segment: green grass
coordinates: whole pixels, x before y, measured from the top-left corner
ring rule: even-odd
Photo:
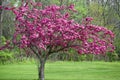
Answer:
[[[46,64],[45,73],[46,80],[120,80],[120,62],[63,62],[57,61],[59,62],[49,62]],[[38,77],[37,72],[37,68],[36,64],[32,64],[28,63],[24,64],[20,63],[22,64],[12,64],[4,65],[0,65],[0,80],[36,80]]]

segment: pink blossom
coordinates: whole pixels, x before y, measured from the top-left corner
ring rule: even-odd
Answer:
[[[64,18],[69,18],[70,16],[69,12],[68,14],[67,12],[64,16]]]
[[[72,4],[68,7],[70,10],[74,10],[74,4]]]
[[[84,19],[82,24],[77,23],[74,19],[71,19],[70,11],[66,10],[69,8],[69,10],[75,11],[74,6],[72,3],[69,7],[63,6],[59,6],[55,5],[47,6],[44,8],[39,8],[37,7],[42,7],[41,4],[42,3],[29,2],[29,0],[25,6],[23,5],[17,8],[11,9],[7,8],[10,10],[15,14],[16,20],[16,24],[15,28],[14,37],[13,41],[15,45],[19,46],[20,44],[20,48],[29,48],[34,45],[35,48],[38,48],[35,50],[39,50],[36,52],[43,52],[43,51],[47,53],[50,48],[52,51],[56,51],[56,49],[60,49],[67,50],[67,48],[72,48],[78,51],[79,54],[90,54],[88,53],[95,54],[102,54],[108,51],[112,51],[114,50],[113,41],[114,36],[113,32],[109,30],[106,28],[100,26],[92,25],[91,22],[93,19],[92,17],[88,17]],[[1,49],[5,48],[7,47],[2,47]],[[2,8],[1,5],[0,8]],[[65,11],[65,13],[62,12]]]
[[[94,19],[92,17],[88,17],[87,16],[86,21],[92,21]]]
[[[2,9],[2,6],[0,6],[0,9]]]
[[[37,33],[33,33],[30,37],[32,39],[40,37],[39,36],[39,34]]]

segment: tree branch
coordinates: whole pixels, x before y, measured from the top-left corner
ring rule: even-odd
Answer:
[[[63,47],[57,50],[51,51],[50,54],[61,51],[67,48],[72,47],[70,46],[65,46],[67,47]]]
[[[30,49],[34,52],[32,53],[35,53],[39,60],[40,58],[41,60],[41,57],[39,53],[37,53],[30,45]]]

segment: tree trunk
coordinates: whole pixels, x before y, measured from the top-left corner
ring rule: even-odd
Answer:
[[[1,38],[2,36],[2,9],[0,9],[0,46],[2,42]],[[2,4],[2,0],[0,0],[0,7]]]
[[[44,59],[40,61],[39,71],[39,75],[37,76],[39,76],[39,80],[45,80],[44,73],[45,64],[45,60]]]

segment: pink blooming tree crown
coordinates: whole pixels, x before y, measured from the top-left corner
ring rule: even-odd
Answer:
[[[114,34],[109,30],[104,27],[93,25],[92,26],[91,21],[94,19],[90,17],[88,17],[85,19],[84,19],[82,24],[80,24],[74,21],[75,20],[70,18],[72,18],[70,13],[71,11],[75,12],[74,7],[74,5],[70,5],[69,7],[65,6],[59,6],[55,5],[47,6],[43,9],[41,3],[37,3],[33,2],[30,1],[25,3],[19,7],[17,8],[7,8],[5,9],[12,10],[15,15],[16,22],[15,25],[15,30],[12,42],[19,47],[25,49],[27,48],[37,52],[40,54],[44,53],[43,52],[47,53],[51,53],[56,52],[63,50],[67,50],[69,48],[74,48],[80,54],[90,54],[88,53],[95,54],[103,54],[106,52],[115,50],[114,49],[113,42]]]

